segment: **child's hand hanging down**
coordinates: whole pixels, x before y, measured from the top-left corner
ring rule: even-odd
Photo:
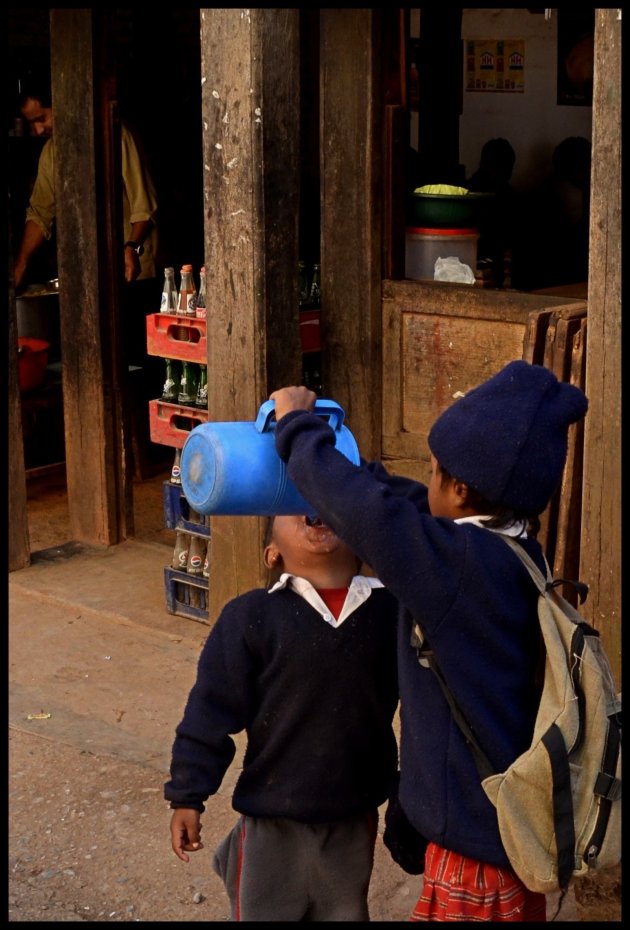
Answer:
[[[199,810],[186,808],[178,808],[173,811],[170,824],[172,849],[183,862],[189,862],[188,852],[194,852],[204,848],[200,839],[201,827]]]

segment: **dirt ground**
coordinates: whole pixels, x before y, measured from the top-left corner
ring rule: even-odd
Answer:
[[[231,790],[240,766],[242,743],[218,795],[209,801],[203,818],[205,846],[186,866],[171,852],[168,828],[170,813],[162,796],[173,733],[195,673],[197,657],[209,627],[165,612],[162,568],[170,562],[175,533],[163,528],[161,491],[167,472],[136,484],[136,538],[111,549],[95,550],[78,546],[69,541],[64,478],[29,483],[29,528],[34,561],[28,568],[9,574],[10,737],[9,742],[9,921],[228,921],[228,902],[222,884],[210,867],[212,849],[232,827]],[[394,864],[379,838],[370,895],[372,921],[405,921],[419,892],[422,878],[408,876]],[[618,868],[572,887],[557,919],[561,921],[621,921],[621,872]]]

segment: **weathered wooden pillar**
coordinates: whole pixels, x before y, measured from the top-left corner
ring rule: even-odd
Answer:
[[[25,567],[30,564],[30,544],[28,526],[26,483],[20,394],[19,386],[17,346],[17,321],[11,248],[10,250],[8,276],[11,285],[9,295],[8,346],[8,455],[7,488],[5,492],[8,498],[8,572]],[[11,238],[11,227],[8,221],[9,243]]]
[[[341,404],[364,457],[369,458],[380,456],[382,365],[381,303],[382,209],[381,169],[382,134],[381,75],[381,12],[377,9],[322,9],[320,21],[320,130],[322,303],[323,377],[325,394]]]
[[[591,186],[586,389],[590,404],[585,423],[582,526],[580,577],[590,585],[589,597],[580,610],[600,632],[621,688],[621,282],[621,9],[596,9]]]
[[[271,391],[284,384],[301,382],[297,281],[299,178],[299,9],[202,9],[201,14],[201,65],[204,175],[203,181],[207,306],[209,414],[212,421],[252,421]],[[263,519],[220,516],[211,518],[210,620],[214,619],[227,599],[265,582],[262,548]]]
[[[118,228],[115,223],[120,189],[113,181],[116,161],[96,93],[97,58],[94,46],[94,10],[65,8],[51,10],[51,62],[54,120],[57,249],[60,284],[60,324],[63,382],[66,465],[71,538],[93,544],[111,545],[124,539],[126,503],[123,491],[125,480],[122,451],[121,396],[114,335],[117,317],[116,280],[121,268]]]

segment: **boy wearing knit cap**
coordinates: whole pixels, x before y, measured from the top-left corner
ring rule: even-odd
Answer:
[[[540,692],[536,674],[539,656],[538,593],[524,565],[499,534],[515,536],[544,573],[544,555],[531,531],[561,480],[569,426],[585,416],[588,401],[580,389],[559,381],[549,369],[516,360],[451,405],[435,422],[428,436],[432,470],[429,485],[390,474],[377,462],[354,465],[336,450],[331,426],[312,412],[315,395],[304,387],[287,387],[270,394],[276,405],[276,446],[293,482],[325,522],[367,563],[399,601],[398,656],[401,715],[399,800],[407,819],[428,842],[422,893],[409,919],[416,921],[546,921],[545,897],[528,891],[512,871],[500,837],[496,811],[481,786],[474,758],[423,653],[430,649],[450,689],[496,771],[503,771],[530,745]]]
[[[396,601],[379,580],[359,574],[360,561],[320,519],[303,516],[278,516],[272,519],[264,552],[265,563],[277,580],[271,587],[252,590],[233,599],[224,607],[202,650],[198,670],[172,750],[171,776],[163,791],[172,808],[171,845],[176,855],[186,863],[190,853],[202,849],[200,821],[206,799],[216,793],[236,752],[232,734],[247,731],[247,748],[231,801],[239,820],[214,853],[213,868],[226,885],[234,921],[369,921],[367,897],[377,831],[378,807],[389,798],[397,774],[398,758],[393,719],[398,703],[396,655]]]

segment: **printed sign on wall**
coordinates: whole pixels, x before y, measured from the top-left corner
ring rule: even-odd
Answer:
[[[466,53],[465,76],[465,88],[467,92],[483,92],[524,93],[524,83],[525,41],[520,39],[506,39],[502,40],[492,39],[467,39],[465,43]]]

